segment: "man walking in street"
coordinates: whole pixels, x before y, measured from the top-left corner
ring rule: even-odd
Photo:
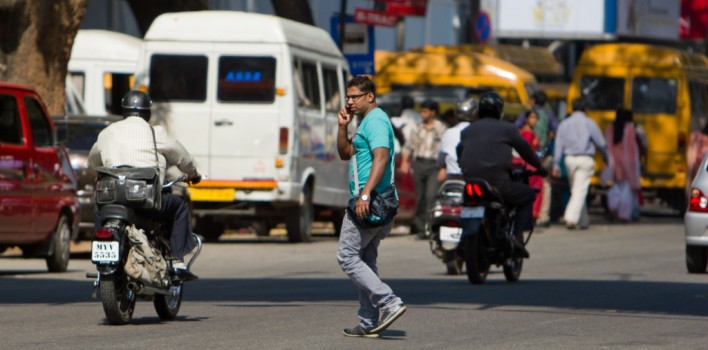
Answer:
[[[595,164],[594,157],[596,149],[600,151],[604,159],[607,160],[606,142],[600,129],[595,122],[586,115],[587,102],[582,97],[573,101],[573,113],[560,124],[557,134],[553,160],[554,164],[552,176],[561,177],[560,163],[562,159],[566,167],[571,190],[571,195],[564,214],[565,225],[569,229],[574,229],[578,227],[585,229],[589,227],[589,218],[586,201],[591,179],[594,173]]]
[[[359,289],[359,324],[352,328],[344,329],[343,335],[353,337],[376,337],[406,311],[406,307],[400,298],[395,295],[391,288],[380,280],[376,263],[379,242],[391,232],[392,222],[379,226],[366,228],[354,222],[363,220],[370,215],[371,192],[382,193],[393,184],[394,156],[393,150],[394,138],[391,122],[385,112],[377,107],[374,83],[367,76],[356,76],[346,84],[346,105],[338,114],[339,125],[337,139],[338,152],[342,160],[350,160],[349,181],[350,195],[354,198],[358,197],[354,214],[347,209],[342,225],[337,254],[338,261],[343,270]],[[350,140],[347,127],[355,115],[360,118],[358,129]]]
[[[438,160],[438,153],[440,149],[440,142],[446,129],[446,125],[436,118],[439,111],[438,103],[429,99],[422,102],[420,113],[423,120],[414,131],[409,142],[405,144],[400,171],[405,174],[412,169],[416,195],[416,211],[411,233],[417,233],[419,238],[425,238],[427,212],[432,202],[439,185],[438,178],[439,167]]]

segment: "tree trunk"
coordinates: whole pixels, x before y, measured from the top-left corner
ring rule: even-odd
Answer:
[[[164,13],[175,12],[209,10],[208,0],[127,0],[128,3],[134,15],[143,38],[156,17]]]
[[[307,0],[271,0],[272,5],[277,16],[303,23],[311,25],[315,25],[310,6]]]
[[[0,0],[0,80],[31,86],[40,94],[51,114],[63,114],[65,77],[74,39],[86,10],[86,0]]]

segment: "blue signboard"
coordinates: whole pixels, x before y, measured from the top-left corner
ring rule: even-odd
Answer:
[[[345,57],[349,63],[351,75],[359,75],[363,74],[374,75],[374,52],[375,48],[374,33],[374,27],[354,22],[353,16],[347,16],[345,32],[345,42],[342,50]],[[331,16],[331,21],[330,32],[335,42],[339,45],[340,38],[339,31],[339,15]]]

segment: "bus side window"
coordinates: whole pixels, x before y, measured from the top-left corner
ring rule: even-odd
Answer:
[[[304,83],[303,85],[304,78],[301,66],[300,60],[295,60],[293,66],[293,79],[295,87],[294,88],[296,95],[298,99],[298,106],[302,107],[309,106],[312,104],[305,94]]]
[[[689,125],[690,131],[700,130],[705,126],[708,118],[706,108],[708,108],[707,91],[708,86],[697,81],[689,81],[689,87],[691,116],[691,120]]]
[[[310,103],[305,106],[307,107],[319,110],[320,108],[320,93],[318,76],[316,64],[311,62],[301,62],[303,88],[305,96]]]
[[[323,67],[324,92],[325,94],[325,107],[326,111],[333,112],[337,112],[341,107],[341,101],[339,87],[339,82],[336,69],[333,68]]]

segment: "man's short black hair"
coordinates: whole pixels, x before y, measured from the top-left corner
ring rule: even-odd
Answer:
[[[575,99],[572,103],[572,107],[573,111],[584,111],[587,109],[588,105],[587,99],[584,97],[580,97]]]
[[[534,101],[537,106],[543,106],[546,104],[547,100],[547,96],[545,92],[541,90],[537,90],[539,91],[535,91],[532,95],[532,97]]]
[[[439,114],[439,104],[435,101],[431,99],[426,99],[420,104],[420,108],[425,108],[430,110],[435,111],[436,114]]]
[[[376,96],[376,91],[374,82],[367,76],[363,75],[356,75],[352,79],[348,81],[346,87],[349,88],[354,87],[363,92],[364,93],[374,93]]]
[[[412,109],[415,107],[415,103],[413,98],[409,95],[403,95],[401,99],[401,109]]]

